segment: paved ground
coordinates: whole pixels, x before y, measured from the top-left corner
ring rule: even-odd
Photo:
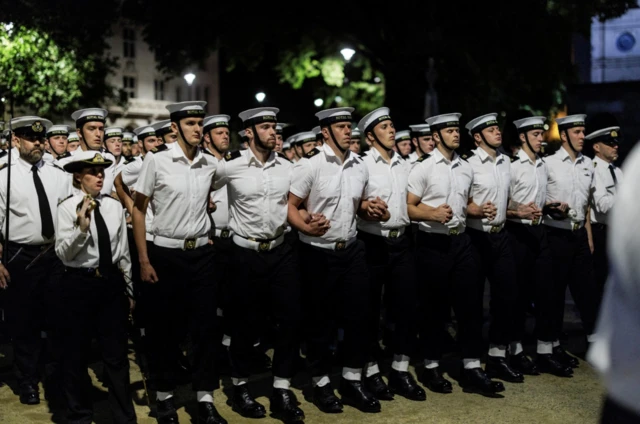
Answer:
[[[387,423],[401,424],[406,423],[469,423],[540,423],[585,424],[596,423],[603,397],[603,390],[592,368],[582,360],[573,378],[563,379],[547,375],[528,377],[524,384],[505,383],[506,390],[500,398],[489,398],[474,394],[465,394],[454,380],[454,393],[445,395],[427,392],[427,402],[412,402],[402,398],[382,403],[383,411],[379,414],[364,414],[347,406],[340,415],[328,415],[320,413],[313,405],[305,400],[301,389],[307,390],[308,375],[300,375],[298,380],[294,381],[295,391],[307,416],[306,423],[329,423],[334,424],[364,422],[368,424]],[[8,383],[0,387],[0,423],[15,424],[64,422],[51,413],[44,398],[39,406],[21,406],[11,387],[15,387],[10,365],[12,353],[6,344],[0,347],[0,380]],[[101,373],[101,365],[94,363],[91,367],[90,374],[94,383],[95,419],[96,424],[106,424],[111,422],[106,400],[106,390],[95,376]],[[139,369],[134,361],[131,353],[131,375],[139,424],[155,422],[146,403]],[[223,379],[223,389],[215,394],[216,405],[221,414],[231,423],[256,423],[256,420],[245,419],[233,412],[226,404],[227,398],[224,392],[231,382]],[[181,423],[190,423],[196,404],[186,385],[177,392],[177,402]],[[583,351],[585,343],[579,335],[575,316],[570,309],[566,327],[570,335],[569,346],[574,352]],[[269,379],[267,373],[257,377],[252,384],[259,401],[268,407]],[[455,376],[458,360],[453,356],[446,362]],[[270,417],[259,422],[265,423],[278,422]]]

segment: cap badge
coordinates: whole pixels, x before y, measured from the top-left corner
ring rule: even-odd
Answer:
[[[544,124],[543,127],[544,130],[547,131],[549,130],[549,126],[548,124]]]
[[[97,153],[92,160],[92,163],[104,163],[104,159],[103,156],[98,153]]]
[[[618,135],[617,131],[613,130],[613,132],[612,130],[610,134],[612,138],[613,136],[614,138],[618,136]]]
[[[40,121],[37,121],[33,123],[31,127],[34,132],[39,133],[43,131],[43,128]]]

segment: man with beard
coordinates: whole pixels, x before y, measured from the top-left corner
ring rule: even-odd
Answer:
[[[56,284],[63,271],[63,267],[53,248],[57,209],[57,204],[71,194],[71,180],[68,174],[52,163],[43,161],[45,137],[48,128],[52,126],[51,122],[36,116],[24,116],[12,120],[12,142],[17,144],[19,156],[12,157],[11,170],[5,164],[0,172],[0,225],[3,237],[2,249],[7,249],[8,264],[0,265],[0,288],[6,290],[6,319],[13,342],[15,367],[17,374],[21,403],[31,405],[40,403],[38,391],[38,367],[43,351],[42,330],[49,330],[56,313],[58,288]],[[9,217],[5,216],[7,209],[7,180],[9,170],[11,174]],[[5,220],[9,220],[9,236],[7,241]]]
[[[125,162],[126,162],[133,158],[132,152],[132,148],[134,133],[126,131],[123,131],[122,136],[122,155]]]
[[[264,107],[242,111],[240,115],[249,143],[249,149],[226,154],[223,161],[219,161],[214,181],[216,190],[226,184],[229,198],[229,227],[233,231],[232,262],[230,267],[234,274],[234,284],[228,286],[228,304],[224,307],[229,324],[231,343],[229,348],[234,389],[231,401],[234,410],[245,417],[258,418],[265,416],[265,408],[252,397],[247,384],[250,376],[253,344],[264,328],[265,316],[272,316],[276,325],[273,366],[273,389],[270,400],[272,414],[285,422],[302,421],[304,416],[290,387],[298,350],[296,338],[300,313],[300,284],[296,260],[291,244],[283,243],[287,217],[287,198],[291,178],[292,164],[282,153],[275,153],[277,108]]]

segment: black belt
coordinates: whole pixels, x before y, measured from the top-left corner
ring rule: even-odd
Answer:
[[[50,247],[53,243],[50,243],[38,245],[33,245],[17,243],[10,241],[6,243],[6,246],[13,249],[21,249],[31,251],[43,251]]]
[[[87,268],[69,267],[65,267],[65,272],[69,273],[78,274],[88,277],[99,278],[107,278],[104,272],[101,272],[99,268]],[[108,275],[114,275],[114,273],[118,272],[118,269],[114,266],[108,270]]]
[[[231,236],[231,230],[229,229],[223,229],[220,234],[220,238],[225,239],[230,238]]]

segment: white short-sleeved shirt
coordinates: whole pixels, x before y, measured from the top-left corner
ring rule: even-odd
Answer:
[[[506,220],[506,212],[508,204],[508,200],[510,184],[510,158],[498,151],[495,159],[488,154],[483,148],[475,148],[471,156],[467,160],[473,171],[473,182],[469,196],[476,205],[481,205],[489,201],[496,206],[497,211],[496,216],[491,222],[484,218],[467,218],[467,226],[482,231],[490,231],[492,227],[504,224]]]
[[[416,151],[414,151],[409,154],[406,160],[408,161],[411,166],[415,165],[416,164],[419,157]]]
[[[98,239],[98,234],[95,222],[95,210],[90,213],[90,226],[87,232],[83,233],[76,224],[78,204],[83,201],[86,194],[82,193],[73,196],[62,202],[58,207],[55,249],[57,255],[66,266],[78,268],[98,268],[100,261]],[[117,264],[124,274],[128,277],[127,282],[131,283],[131,262],[126,227],[126,221],[121,203],[109,196],[99,195],[96,200],[100,203],[100,211],[109,233],[113,264]]]
[[[112,163],[109,167],[105,168],[105,172],[101,194],[109,196],[115,191],[114,184],[116,175],[116,164],[115,157],[110,153],[103,149],[101,149],[95,152],[100,153],[105,159],[111,161]],[[83,151],[80,147],[74,151],[70,152],[70,155],[64,158],[58,160],[58,165],[62,167],[73,159],[73,156],[77,153]],[[80,190],[73,188],[73,194],[83,194]]]
[[[452,208],[453,218],[445,224],[432,221],[422,221],[418,223],[420,230],[432,233],[449,234],[452,230],[456,230],[460,233],[466,229],[466,212],[470,189],[474,179],[472,167],[455,152],[451,161],[445,158],[439,150],[435,149],[431,154],[413,167],[408,180],[408,191],[421,199],[421,203],[435,208],[446,203]]]
[[[10,241],[21,244],[34,245],[40,245],[53,242],[53,238],[46,241],[42,235],[42,222],[39,203],[31,164],[17,156],[12,158],[11,171],[11,185],[9,231]],[[68,173],[52,163],[42,160],[36,164],[38,168],[38,174],[46,193],[55,229],[58,203],[72,194],[71,180]],[[5,235],[8,166],[0,171],[0,231]]]
[[[589,195],[593,185],[594,171],[591,161],[579,152],[574,163],[563,146],[556,152],[545,159],[549,174],[547,188],[547,202],[566,202],[575,215],[571,218],[567,218],[567,221],[580,224],[584,223],[588,204]],[[554,226],[554,220],[548,216],[544,216],[544,224]]]
[[[596,223],[607,224],[609,212],[613,206],[615,199],[617,190],[617,186],[623,182],[623,174],[621,169],[613,164],[611,164],[596,156],[593,161],[594,171],[594,181],[591,202],[590,216],[592,223]],[[616,179],[613,178],[612,171],[615,175]]]
[[[260,240],[268,240],[273,239],[284,233],[287,220],[288,204],[288,196],[293,164],[283,155],[272,151],[264,165],[259,161],[251,149],[226,154],[224,159],[217,162],[217,169],[214,181],[214,187],[219,191],[223,185],[227,187],[229,219],[229,226],[233,232],[242,237]]]
[[[377,149],[373,148],[362,156],[364,163],[367,167],[369,175],[369,181],[364,193],[364,199],[369,200],[379,197],[387,204],[390,215],[390,219],[384,222],[372,221],[367,221],[358,217],[358,229],[373,234],[379,234],[381,229],[398,229],[410,225],[406,204],[408,178],[411,168],[411,164],[397,153],[393,153],[390,163],[386,162]]]
[[[640,205],[637,183],[640,179],[640,145],[632,150],[624,165],[625,182],[619,183],[615,203],[612,209],[609,223],[608,252],[610,263],[610,271],[601,308],[593,344],[588,354],[588,358],[602,376],[608,395],[618,403],[640,415],[640,260],[640,222],[637,218],[637,212]]]
[[[546,202],[547,194],[548,170],[546,164],[543,159],[536,155],[533,162],[524,150],[519,149],[512,162],[510,168],[511,177],[510,180],[510,191],[509,195],[512,200],[520,204],[527,204],[534,202],[541,211]],[[516,222],[528,225],[532,224],[532,220],[516,218],[509,218],[510,221]],[[537,226],[540,222],[533,224]]]
[[[357,236],[356,216],[368,184],[369,176],[368,170],[361,157],[348,151],[344,163],[337,157],[329,145],[324,144],[310,152],[302,159],[295,164],[290,191],[296,196],[305,200],[306,209],[310,213],[321,213],[330,221],[331,227],[322,237],[312,237],[302,234],[298,235],[301,241],[310,244],[317,240],[331,243],[349,240]]]
[[[207,237],[211,224],[207,210],[209,193],[216,167],[213,157],[198,150],[192,162],[190,162],[179,145],[153,154],[146,154],[136,187],[136,191],[150,198],[155,215],[153,221],[151,233],[156,236],[179,240]]]

